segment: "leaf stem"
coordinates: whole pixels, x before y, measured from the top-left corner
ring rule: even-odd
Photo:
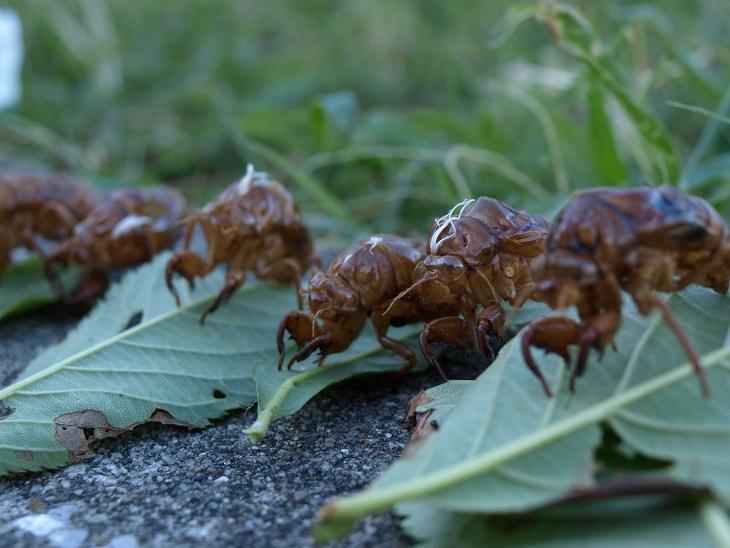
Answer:
[[[287,379],[280,385],[275,394],[258,413],[257,420],[248,428],[244,432],[254,444],[259,442],[265,437],[272,422],[276,417],[277,411],[285,401],[292,389],[299,383],[321,374],[363,359],[382,351],[382,347],[374,346],[370,349],[348,357],[327,366],[315,367],[292,376]],[[416,333],[408,330],[403,333],[403,340]],[[393,366],[401,367],[397,363]]]
[[[701,504],[699,511],[702,520],[717,546],[723,548],[730,548],[730,521],[726,511],[715,499],[707,497]]]
[[[349,527],[354,520],[370,513],[386,509],[398,502],[427,496],[490,471],[507,462],[574,432],[597,423],[613,414],[620,409],[688,377],[694,370],[686,362],[684,365],[608,399],[596,405],[513,441],[491,451],[463,461],[459,464],[434,473],[427,477],[419,477],[385,488],[370,488],[359,494],[344,497],[330,503],[323,508],[317,533],[329,539],[328,525],[332,523],[332,531],[343,532],[345,521]],[[720,349],[707,355],[702,361],[704,367],[709,368],[730,355],[730,347]]]
[[[284,402],[290,391],[295,387],[297,383],[319,374],[328,369],[324,367],[319,367],[311,369],[290,377],[283,382],[272,399],[268,402],[266,406],[258,412],[257,420],[248,428],[243,431],[255,445],[265,437],[278,409]]]

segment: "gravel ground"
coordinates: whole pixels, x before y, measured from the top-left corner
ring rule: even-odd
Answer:
[[[151,426],[100,446],[94,459],[57,471],[0,481],[0,546],[53,546],[57,547],[104,546],[118,548],[178,545],[313,546],[309,531],[321,505],[331,497],[363,488],[398,456],[409,436],[403,418],[408,400],[421,389],[440,383],[434,372],[425,372],[397,381],[370,378],[342,384],[319,395],[295,416],[275,422],[266,439],[254,447],[241,432],[255,419],[255,410],[234,413],[208,429],[194,432]],[[0,328],[0,379],[6,384],[42,348],[60,339],[76,320],[58,308],[4,322]],[[332,546],[407,546],[409,541],[400,531],[392,514],[382,514],[366,519],[349,538]]]

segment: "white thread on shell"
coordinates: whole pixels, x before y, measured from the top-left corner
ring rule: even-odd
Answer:
[[[256,172],[252,163],[247,163],[246,172],[238,183],[237,192],[239,196],[246,194],[253,185],[260,184],[268,184],[269,180],[267,172]]]
[[[446,215],[435,219],[436,227],[431,237],[429,244],[431,253],[436,253],[442,244],[454,237],[455,233],[454,224],[454,220],[461,218],[467,207],[476,200],[472,199],[465,199],[452,207]],[[442,234],[449,227],[453,231],[444,238],[440,240],[439,239]],[[458,214],[454,213],[458,210]]]
[[[373,236],[366,243],[370,246],[369,249],[370,254],[373,255],[373,251],[376,246],[380,244],[383,240],[383,237]]]
[[[147,216],[131,214],[124,218],[115,225],[112,231],[112,237],[116,238],[125,234],[139,227],[152,224],[152,219]]]

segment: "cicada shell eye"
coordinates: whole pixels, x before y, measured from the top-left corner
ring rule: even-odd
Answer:
[[[459,251],[454,253],[468,261],[475,262],[483,265],[489,263],[496,256],[499,245],[499,240],[491,231],[488,227],[478,220],[468,217],[459,220],[452,245]]]

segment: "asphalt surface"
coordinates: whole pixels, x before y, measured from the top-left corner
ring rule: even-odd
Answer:
[[[309,532],[321,506],[331,497],[361,489],[378,476],[399,455],[410,436],[403,419],[408,400],[421,389],[440,383],[433,370],[396,381],[384,377],[355,380],[332,387],[307,404],[297,415],[275,422],[266,439],[254,447],[241,432],[255,420],[256,410],[234,412],[209,429],[192,432],[154,425],[99,445],[95,458],[57,471],[0,481],[0,546],[28,546],[133,548],[137,546],[314,546]],[[59,340],[77,319],[57,307],[0,323],[0,380],[6,385],[42,348]],[[346,539],[331,546],[408,546],[409,540],[400,532],[395,518],[387,513],[369,517]]]

